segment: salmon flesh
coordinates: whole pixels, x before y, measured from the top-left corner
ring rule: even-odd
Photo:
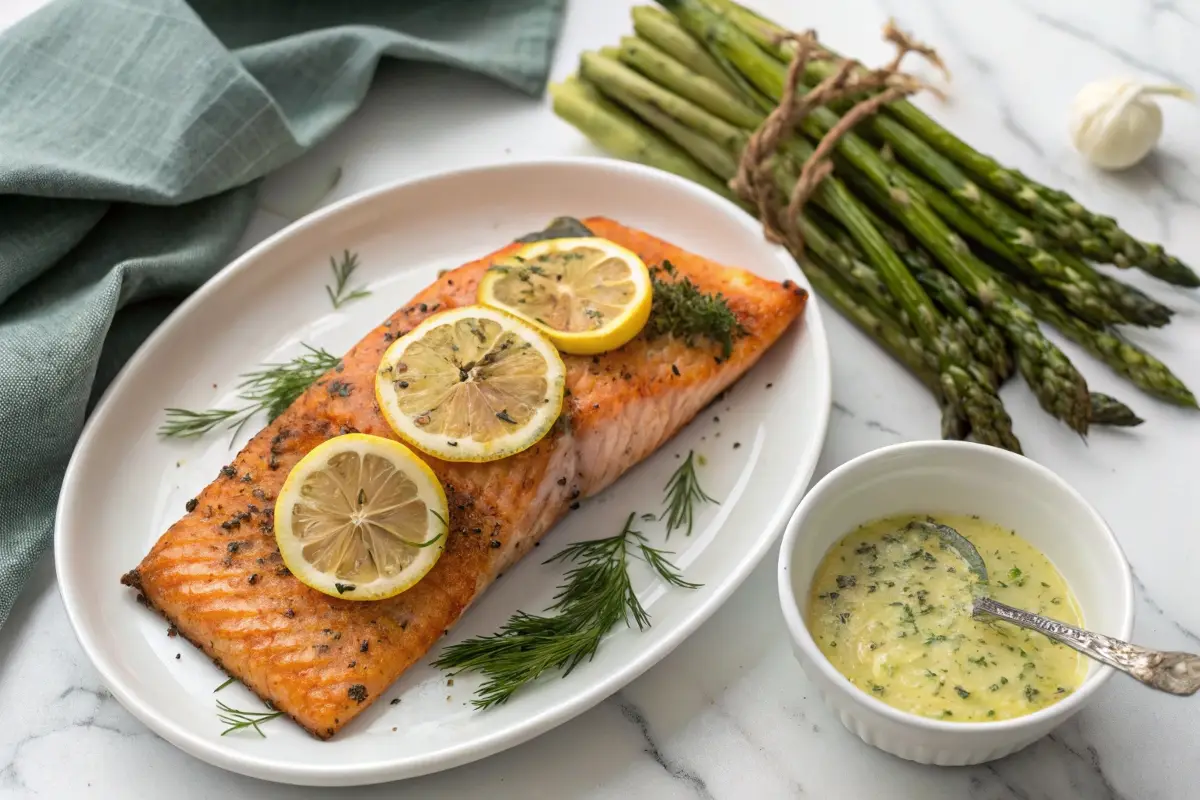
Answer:
[[[642,334],[620,349],[592,357],[564,355],[568,390],[559,424],[538,444],[514,456],[488,463],[450,463],[422,455],[443,485],[449,502],[450,533],[441,560],[417,585],[392,599],[370,602],[341,600],[305,587],[284,568],[274,537],[273,504],[291,468],[314,447],[334,436],[355,431],[395,439],[375,402],[374,383],[379,360],[390,343],[439,310],[475,304],[477,284],[493,260],[520,247],[516,243],[445,274],[356,344],[338,367],[319,380],[262,431],[197,496],[188,513],[170,527],[122,582],[138,591],[138,599],[163,614],[178,631],[233,676],[315,736],[327,739],[381,696],[402,673],[425,655],[499,575],[523,557],[558,520],[659,448],[720,393],[750,368],[802,313],[808,295],[789,281],[775,282],[701,258],[654,237],[603,217],[583,220],[590,230],[635,252],[651,267],[667,261],[706,293],[721,293],[745,330],[726,359],[716,343]]]

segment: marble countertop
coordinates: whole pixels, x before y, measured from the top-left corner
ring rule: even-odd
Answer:
[[[907,763],[864,746],[833,718],[791,656],[776,596],[774,551],[723,608],[676,651],[627,688],[550,734],[472,765],[403,783],[337,791],[274,785],[230,774],[193,759],[148,731],[106,692],[68,628],[49,556],[43,559],[0,636],[0,797],[345,798],[406,797],[577,798],[843,798],[888,797],[1087,800],[1194,797],[1200,778],[1200,699],[1179,699],[1152,692],[1118,675],[1089,707],[1053,734],[1010,758],[974,768],[936,768]],[[1200,112],[1182,103],[1166,101],[1166,132],[1158,155],[1126,175],[1104,175],[1089,169],[1066,142],[1066,109],[1075,90],[1089,80],[1126,73],[1200,87],[1200,64],[1194,50],[1200,10],[1179,0],[1092,0],[957,2],[950,0],[842,0],[820,4],[759,0],[761,10],[798,28],[816,27],[828,44],[873,63],[890,55],[877,33],[888,15],[937,46],[955,75],[949,102],[921,101],[950,127],[981,148],[1119,218],[1128,229],[1167,246],[1193,265],[1200,261],[1200,161],[1191,144],[1200,140]],[[1096,431],[1086,443],[1041,412],[1027,389],[1016,381],[1003,392],[1029,456],[1061,474],[1095,504],[1117,532],[1137,576],[1136,641],[1158,648],[1200,650],[1195,564],[1200,563],[1200,520],[1192,501],[1200,468],[1200,417],[1151,401],[1074,347],[1064,347],[1098,390],[1120,395],[1148,421],[1135,431]],[[428,170],[548,155],[596,154],[578,134],[552,116],[545,100],[534,101],[477,78],[442,69],[386,64],[360,113],[312,153],[267,182],[263,207],[279,209],[292,190],[340,166],[343,176],[327,201]],[[937,411],[923,390],[845,321],[827,313],[834,364],[834,414],[816,478],[850,458],[890,442],[937,437]],[[1168,330],[1137,335],[1194,388],[1200,385],[1200,293],[1184,296],[1136,275],[1129,278],[1179,309]],[[613,43],[630,29],[626,0],[572,0],[553,76],[568,74],[580,50]],[[246,246],[281,228],[287,221],[263,210],[253,223]],[[42,0],[0,4],[1,27]]]

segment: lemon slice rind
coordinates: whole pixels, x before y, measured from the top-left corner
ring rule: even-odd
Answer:
[[[515,315],[539,329],[563,352],[579,355],[593,355],[617,349],[635,337],[648,321],[652,304],[652,282],[646,265],[635,253],[611,241],[598,237],[571,237],[534,242],[503,258],[485,273],[478,290],[478,302]],[[600,262],[613,259],[625,265],[626,271],[615,281],[599,287],[596,275],[591,275],[592,283],[583,283],[583,276],[574,273],[571,265],[586,251],[600,251]],[[561,318],[565,315],[577,321],[583,313],[596,327],[572,331],[570,322]],[[551,307],[558,310],[557,324],[552,324],[544,310]],[[618,300],[611,295],[615,286],[628,295]],[[599,292],[606,290],[611,294],[600,303]],[[601,314],[599,306],[610,309],[609,313]],[[561,309],[572,308],[573,315]],[[533,296],[524,300],[521,294]]]
[[[307,454],[292,468],[276,500],[274,522],[276,541],[285,565],[296,578],[310,588],[339,599],[361,601],[380,600],[395,596],[413,587],[434,567],[443,552],[447,535],[448,505],[442,485],[428,465],[402,443],[386,438],[357,433],[337,436],[322,443]],[[312,487],[319,474],[332,469],[336,458],[356,456],[362,464],[370,457],[377,457],[390,464],[416,490],[404,502],[414,504],[413,519],[419,519],[420,507],[424,506],[425,530],[404,531],[407,535],[380,537],[391,550],[390,556],[410,559],[398,573],[387,575],[381,574],[369,581],[336,574],[315,566],[305,552],[305,537],[297,531],[305,517],[313,517],[317,503],[305,496],[304,487]],[[342,511],[361,511],[369,521],[373,510],[386,512],[390,497],[386,494],[371,500],[352,487],[350,491],[367,502],[362,507],[339,509],[330,525],[349,525],[340,519]],[[386,480],[383,485],[395,488],[396,480]]]

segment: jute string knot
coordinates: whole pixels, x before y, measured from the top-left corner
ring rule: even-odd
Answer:
[[[879,69],[868,69],[855,60],[837,56],[819,44],[814,30],[780,35],[775,44],[792,43],[792,52],[780,101],[749,138],[740,160],[737,173],[729,183],[733,191],[756,208],[766,237],[773,242],[788,244],[796,255],[804,253],[804,242],[798,220],[805,205],[820,184],[834,170],[830,157],[838,141],[860,121],[889,103],[927,89],[941,97],[941,93],[918,78],[900,70],[901,62],[910,53],[918,53],[949,77],[949,73],[936,51],[906,34],[889,20],[883,31],[883,38],[897,47],[893,60]],[[861,97],[819,140],[813,154],[803,164],[783,214],[778,213],[775,173],[780,167],[775,158],[779,145],[813,109],[853,97]],[[808,64],[816,60],[830,61],[837,66],[823,80],[803,94],[797,94]]]

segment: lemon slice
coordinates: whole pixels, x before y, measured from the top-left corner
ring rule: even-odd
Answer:
[[[552,343],[531,326],[504,312],[482,306],[470,306],[437,313],[395,341],[383,355],[376,377],[376,395],[382,414],[398,436],[421,451],[447,461],[490,461],[513,455],[533,445],[549,431],[560,413],[565,385],[565,365]]]
[[[318,591],[347,600],[378,600],[396,595],[414,586],[438,562],[446,542],[448,511],[444,490],[430,468],[401,442],[364,434],[348,434],[329,439],[312,450],[290,471],[275,506],[275,536],[285,565],[299,581]]]
[[[560,350],[571,354],[590,355],[617,349],[635,337],[649,318],[652,302],[652,285],[648,268],[636,254],[606,239],[595,237],[553,239],[531,243],[491,267],[480,282],[478,302],[513,313],[541,329]]]

